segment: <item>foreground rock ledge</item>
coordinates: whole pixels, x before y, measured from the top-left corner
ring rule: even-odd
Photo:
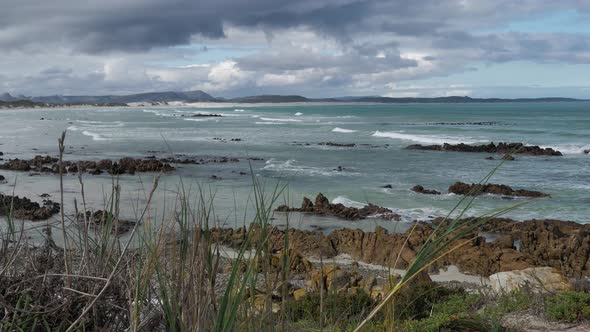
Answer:
[[[445,143],[442,145],[423,145],[419,144],[407,146],[405,149],[412,150],[422,150],[443,151],[466,152],[494,153],[509,154],[519,154],[537,156],[562,156],[562,152],[549,148],[544,148],[537,146],[530,146],[519,143],[498,143],[497,145],[493,143],[482,145],[470,145],[462,143],[456,145]]]
[[[590,225],[583,225],[572,222],[552,220],[532,220],[521,222],[508,219],[493,219],[480,230],[460,239],[449,247],[468,242],[436,262],[434,268],[455,265],[463,272],[477,275],[486,276],[499,272],[525,269],[532,267],[547,266],[560,269],[569,277],[590,277]],[[417,223],[413,233],[390,233],[379,227],[373,232],[364,232],[358,229],[340,229],[328,234],[316,231],[307,231],[292,229],[288,231],[289,247],[304,256],[330,258],[340,254],[347,254],[356,260],[392,267],[399,253],[400,257],[396,268],[405,268],[413,259],[435,227],[433,224]],[[222,244],[237,248],[245,243],[246,229],[213,229],[213,237]],[[274,228],[269,231],[269,244],[272,250],[283,250],[285,243],[285,232]],[[495,232],[496,240],[489,242],[481,235],[485,233]],[[433,223],[441,222],[440,218]]]

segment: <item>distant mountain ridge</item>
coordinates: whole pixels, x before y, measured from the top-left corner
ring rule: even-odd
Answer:
[[[466,96],[455,96],[426,98],[422,97],[393,97],[371,96],[348,96],[333,98],[309,98],[298,95],[260,95],[231,98],[227,99],[214,97],[200,90],[177,92],[173,91],[144,93],[125,95],[77,96],[65,96],[61,95],[30,97],[20,95],[15,97],[7,93],[0,94],[0,101],[7,102],[26,101],[43,104],[66,105],[82,104],[99,105],[116,105],[134,103],[203,102],[261,103],[283,103],[308,102],[371,103],[487,103],[510,102],[564,102],[587,101],[582,99],[554,97],[534,98],[517,98],[513,99],[501,98],[473,98]]]
[[[6,93],[0,95],[0,101],[6,101],[27,100],[38,103],[59,104],[115,104],[148,102],[148,103],[180,101],[185,102],[213,102],[218,101],[218,99],[200,90],[179,92],[170,91],[164,92],[153,92],[125,95],[80,96],[69,96],[57,95],[49,96],[29,97],[19,96],[19,98],[11,96],[10,94]]]

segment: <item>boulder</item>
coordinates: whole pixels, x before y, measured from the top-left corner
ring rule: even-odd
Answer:
[[[508,293],[515,290],[525,287],[535,292],[546,292],[553,293],[571,290],[571,285],[568,279],[558,269],[550,267],[535,267],[519,270],[495,273],[489,277],[492,289],[498,293],[504,292]]]

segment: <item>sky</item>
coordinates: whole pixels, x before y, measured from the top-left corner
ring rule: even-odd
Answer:
[[[126,94],[153,91],[177,91],[202,90],[215,96],[230,97],[263,94],[296,94],[311,97],[364,96],[375,95],[398,97],[468,96],[477,97],[563,97],[590,98],[590,0],[411,0],[111,0],[0,0],[0,92],[29,96]]]

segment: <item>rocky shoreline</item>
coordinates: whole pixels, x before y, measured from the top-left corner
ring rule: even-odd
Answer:
[[[458,267],[463,273],[485,276],[504,271],[520,270],[532,267],[547,266],[560,269],[566,276],[575,278],[590,277],[590,225],[584,225],[573,222],[553,220],[529,220],[520,222],[509,219],[498,218],[489,221],[478,230],[458,240],[449,247],[464,244],[437,261],[432,269],[436,269],[452,265]],[[319,231],[308,231],[291,229],[287,232],[273,227],[269,232],[269,244],[274,251],[285,250],[285,236],[288,235],[290,249],[305,257],[323,257],[327,262],[331,258],[344,254],[355,260],[404,270],[415,257],[420,248],[434,231],[437,223],[444,222],[438,218],[433,224],[417,223],[415,228],[402,233],[391,233],[378,226],[374,232],[365,232],[359,229],[344,228],[325,234]],[[246,229],[218,228],[213,230],[214,238],[222,244],[236,249],[245,243]]]

